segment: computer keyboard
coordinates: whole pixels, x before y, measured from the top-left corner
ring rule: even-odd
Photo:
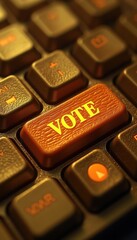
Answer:
[[[90,239],[107,240],[137,240],[136,222],[137,216],[137,84],[136,76],[137,72],[137,0],[61,0],[0,0],[0,7],[0,188],[0,240],[86,240]]]

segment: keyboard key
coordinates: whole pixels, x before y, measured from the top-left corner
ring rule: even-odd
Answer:
[[[79,160],[73,163],[65,169],[64,175],[65,179],[69,185],[80,198],[88,209],[91,211],[96,212],[102,209],[119,197],[125,193],[129,188],[128,182],[123,175],[117,168],[104,152],[98,149],[96,149],[86,156]]]
[[[134,125],[120,133],[117,137],[114,138],[111,144],[111,150],[113,154],[120,163],[133,178],[137,181],[137,124]]]
[[[27,161],[15,145],[11,140],[5,137],[1,137],[0,140],[0,189],[1,187],[0,195],[0,199],[2,199],[14,191],[18,189],[28,183],[34,179],[36,175],[35,171],[28,161]]]
[[[86,34],[81,38],[78,39],[76,44],[74,45],[73,52],[74,57],[86,68],[93,77],[97,78],[101,78],[112,71],[113,70],[117,68],[121,65],[129,61],[130,59],[125,43],[120,40],[109,28],[105,27],[100,27],[87,34]]]
[[[43,239],[61,239],[62,235],[63,235],[70,230],[80,224],[82,217],[81,213],[73,203],[68,197],[64,191],[56,181],[48,178],[34,186],[27,191],[15,198],[12,202],[10,208],[10,215],[12,219],[16,224],[22,233],[25,240],[34,239],[38,240]]]
[[[129,46],[135,51],[137,51],[137,11],[135,12],[132,11],[132,13],[127,15],[128,16],[121,16],[117,22],[116,27],[116,29],[118,33]]]
[[[22,21],[26,21],[29,20],[30,15],[36,10],[43,7],[46,3],[47,2],[49,1],[47,0],[26,0],[28,1],[20,0],[8,0],[8,2],[6,1],[4,1],[5,6],[11,10],[18,20]]]
[[[25,124],[22,129],[20,134],[21,138],[25,144],[38,161],[39,165],[43,168],[49,169],[54,167],[65,160],[73,154],[80,150],[87,145],[92,143],[102,136],[106,134],[128,121],[128,114],[124,105],[104,84],[98,84],[75,96],[57,107]]]
[[[27,119],[33,115],[40,112],[41,108],[40,104],[26,88],[17,77],[13,76],[8,76],[10,77],[5,78],[2,80],[0,80],[0,131],[4,131],[14,126]]]
[[[30,31],[41,45],[48,51],[52,51],[56,49],[61,48],[69,44],[77,38],[81,34],[78,20],[76,17],[65,4],[61,3],[54,3],[49,5],[41,10],[33,14],[31,19],[30,28],[29,26]]]
[[[2,29],[0,33],[0,75],[5,77],[6,76],[11,74],[21,69],[22,68],[27,66],[40,57],[40,55],[36,50],[33,45],[33,43],[23,31],[20,27],[14,26],[12,25]]]
[[[3,7],[2,6],[1,4],[0,6],[0,28],[2,28],[6,26],[7,24],[8,26],[7,14]]]
[[[47,103],[51,103],[51,104],[59,102],[59,101],[82,88],[84,88],[88,83],[88,82],[84,77],[81,72],[75,64],[62,51],[57,51],[33,63],[27,74],[27,78],[30,84],[38,91],[40,95]]]
[[[116,84],[118,87],[126,96],[127,97],[137,106],[137,64],[134,64],[130,66],[125,69],[121,74],[116,81]]]
[[[104,23],[110,23],[110,22],[118,17],[121,11],[120,10],[120,5],[118,1],[116,0],[80,0],[76,0],[72,1],[72,8],[73,8],[75,12],[88,26],[93,27],[100,25]]]
[[[0,219],[0,234],[1,240],[15,240],[15,237],[12,236],[7,227],[4,223],[2,219]]]

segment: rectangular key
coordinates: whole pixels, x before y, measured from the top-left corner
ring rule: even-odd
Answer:
[[[82,215],[78,208],[74,204],[69,198],[59,184],[53,179],[48,178],[34,186],[27,191],[15,198],[12,202],[10,206],[10,215],[13,220],[16,224],[22,233],[24,237],[23,239],[28,240],[33,240],[31,239],[40,240],[44,239],[50,240],[61,239],[62,235],[69,231],[77,225],[81,223]]]
[[[128,113],[126,109],[124,104],[103,84],[98,84],[94,86],[74,97],[48,112],[40,116],[25,124],[22,129],[20,134],[21,138],[25,144],[38,161],[39,165],[43,168],[49,169],[54,167],[78,151],[82,148],[92,143],[100,137],[116,128],[122,124],[128,121]]]

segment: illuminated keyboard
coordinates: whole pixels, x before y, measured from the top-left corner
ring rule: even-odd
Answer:
[[[0,7],[0,240],[82,240],[95,239],[101,240],[108,239],[133,240],[137,239],[136,225],[137,211],[137,76],[137,1],[125,0],[120,1],[112,0],[26,0],[0,0]]]

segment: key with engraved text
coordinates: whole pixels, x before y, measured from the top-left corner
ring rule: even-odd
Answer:
[[[54,167],[74,154],[87,145],[92,143],[99,138],[109,132],[116,128],[128,120],[128,113],[126,109],[124,104],[112,93],[110,89],[103,84],[98,84],[94,86],[70,99],[57,107],[25,124],[22,129],[20,134],[21,138],[25,144],[38,161],[39,165],[43,168],[52,168]]]

